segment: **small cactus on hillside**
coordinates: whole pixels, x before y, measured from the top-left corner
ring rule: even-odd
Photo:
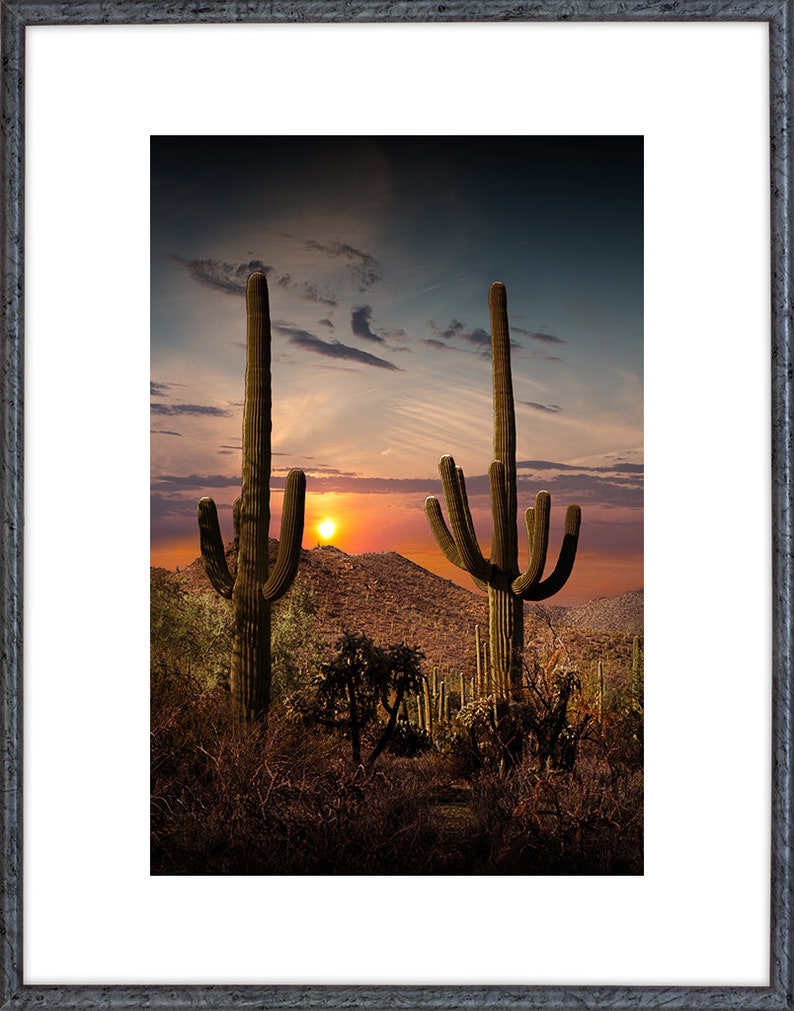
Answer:
[[[304,520],[305,476],[301,470],[291,470],[286,479],[279,546],[274,568],[269,572],[270,475],[271,465],[271,339],[267,283],[263,273],[252,273],[247,283],[247,354],[243,432],[242,492],[234,504],[234,542],[236,569],[234,577],[228,570],[215,502],[207,496],[198,502],[198,520],[201,538],[201,551],[207,573],[217,592],[232,601],[236,626],[231,663],[231,694],[239,720],[246,725],[266,715],[270,700],[271,674],[270,635],[272,606],[291,586],[299,563]]]

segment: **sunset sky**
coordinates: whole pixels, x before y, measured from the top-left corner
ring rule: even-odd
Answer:
[[[296,466],[307,472],[305,548],[328,542],[349,553],[393,550],[472,589],[469,575],[448,564],[435,543],[422,510],[426,494],[441,494],[436,460],[449,452],[463,468],[478,537],[487,550],[491,527],[487,474],[493,439],[487,288],[496,279],[507,284],[516,408],[519,516],[541,488],[552,493],[552,565],[567,504],[582,505],[583,523],[577,562],[558,603],[574,603],[643,586],[643,150],[641,137],[172,137],[151,139],[152,565],[185,566],[200,554],[195,504],[205,493],[214,496],[226,540],[232,538],[231,504],[239,492],[245,327],[244,281],[252,270],[264,270],[269,280],[273,338],[272,536],[278,537],[284,473]]]

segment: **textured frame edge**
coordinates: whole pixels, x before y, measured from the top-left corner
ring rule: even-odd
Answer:
[[[791,103],[794,0],[690,0],[686,6],[653,0],[297,0],[223,0],[210,4],[147,0],[99,0],[65,3],[30,0],[0,0],[2,79],[0,111],[2,186],[1,222],[3,247],[0,399],[3,445],[0,467],[2,588],[0,711],[4,741],[0,815],[0,1008],[15,1011],[31,1008],[264,1009],[364,1008],[369,1009],[578,1009],[583,1008],[750,1009],[784,1011],[794,1008],[794,971],[792,947],[792,694],[791,649],[792,527],[792,318]],[[510,21],[645,21],[754,20],[769,24],[770,146],[771,196],[772,416],[773,660],[770,987],[540,986],[25,986],[22,973],[22,598],[23,584],[24,116],[25,27],[46,24],[148,24],[372,21],[413,22]]]

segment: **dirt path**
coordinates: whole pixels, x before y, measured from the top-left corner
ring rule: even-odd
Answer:
[[[440,836],[440,852],[444,854],[436,873],[452,874],[477,873],[474,869],[481,859],[483,842],[480,836],[478,823],[471,806],[472,790],[470,785],[461,780],[438,787],[434,794],[430,815],[433,824]]]

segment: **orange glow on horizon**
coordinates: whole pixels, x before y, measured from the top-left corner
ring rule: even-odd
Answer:
[[[394,551],[426,569],[467,589],[477,592],[469,575],[448,562],[436,544],[424,515],[423,502],[414,496],[404,496],[334,492],[307,496],[303,548],[309,550],[326,543],[350,555]],[[572,574],[564,589],[551,601],[563,605],[575,605],[598,597],[613,596],[643,587],[643,554],[613,554],[608,551],[583,550],[581,542]],[[184,567],[201,556],[197,528],[194,535],[178,537],[152,546],[150,564],[172,570]],[[280,509],[272,514],[269,536],[278,538],[281,526]],[[550,546],[549,565],[558,551],[559,531]],[[231,539],[227,515],[221,522],[225,537]],[[486,537],[481,537],[482,550],[487,555],[490,547]],[[326,522],[334,524],[333,531],[319,529]],[[486,522],[479,522],[483,535],[489,531]],[[522,552],[520,564],[527,564]]]
[[[198,532],[194,538],[186,538],[150,547],[150,566],[159,567],[174,571],[177,567],[184,568],[200,556]]]

